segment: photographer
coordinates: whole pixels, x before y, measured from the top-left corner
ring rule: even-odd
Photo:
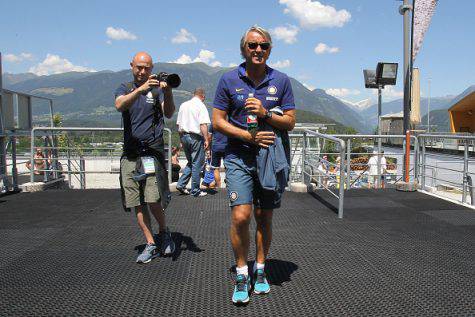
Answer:
[[[135,209],[139,226],[143,232],[147,243],[144,250],[137,258],[136,263],[149,263],[156,255],[168,255],[174,253],[175,245],[166,224],[164,210],[167,206],[170,199],[167,175],[165,167],[163,134],[164,122],[163,116],[171,118],[175,110],[171,87],[165,81],[161,81],[156,75],[152,75],[153,64],[151,56],[143,51],[136,54],[130,64],[134,80],[135,81],[121,84],[115,93],[115,108],[122,113],[124,128],[124,153],[121,159],[120,167],[121,171],[120,178],[123,205],[126,210]],[[146,205],[159,224],[160,247],[158,248],[154,240],[150,218]]]

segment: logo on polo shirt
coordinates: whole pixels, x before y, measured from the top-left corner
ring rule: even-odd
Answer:
[[[240,92],[244,90],[244,88],[236,88],[235,90],[236,92]]]
[[[152,92],[151,91],[147,93],[146,98],[146,102],[148,103],[155,104],[155,100],[154,100]]]
[[[269,86],[267,90],[268,93],[272,95],[275,95],[277,92],[277,88],[274,86]]]

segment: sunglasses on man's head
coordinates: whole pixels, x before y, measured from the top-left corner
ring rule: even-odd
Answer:
[[[257,43],[255,42],[248,42],[247,45],[249,49],[256,49],[259,45],[262,50],[268,50],[270,47],[270,43],[268,42]]]

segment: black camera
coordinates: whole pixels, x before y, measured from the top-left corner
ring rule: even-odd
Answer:
[[[172,88],[176,88],[180,86],[181,82],[179,75],[175,74],[169,74],[165,72],[161,72],[157,74],[154,74],[154,76],[158,81],[162,82],[166,82],[168,86],[169,86]]]

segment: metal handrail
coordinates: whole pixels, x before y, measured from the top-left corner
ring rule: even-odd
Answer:
[[[340,145],[340,167],[339,192],[338,199],[339,203],[338,208],[338,218],[343,218],[344,206],[344,190],[345,182],[344,161],[344,157],[346,149],[346,144],[344,140],[338,138],[331,135],[321,133],[307,129],[303,131],[302,168],[302,181],[304,180],[305,166],[305,159],[307,148],[307,136],[309,135],[317,137],[331,141],[336,143]]]
[[[111,132],[115,131],[119,132],[123,131],[123,128],[111,128],[89,127],[36,127],[32,129],[30,135],[31,135],[30,164],[31,162],[30,181],[34,183],[34,150],[35,146],[34,141],[35,141],[36,133],[41,131],[45,132],[50,131],[50,132],[59,131],[70,131],[85,132],[92,131],[107,132]],[[172,131],[168,128],[164,128],[164,132],[168,133],[168,146],[167,157],[168,179],[171,180],[171,176],[172,171],[171,166],[171,137]],[[58,148],[53,146],[52,148]],[[91,173],[97,173],[96,171]],[[49,171],[51,169],[46,169]]]

